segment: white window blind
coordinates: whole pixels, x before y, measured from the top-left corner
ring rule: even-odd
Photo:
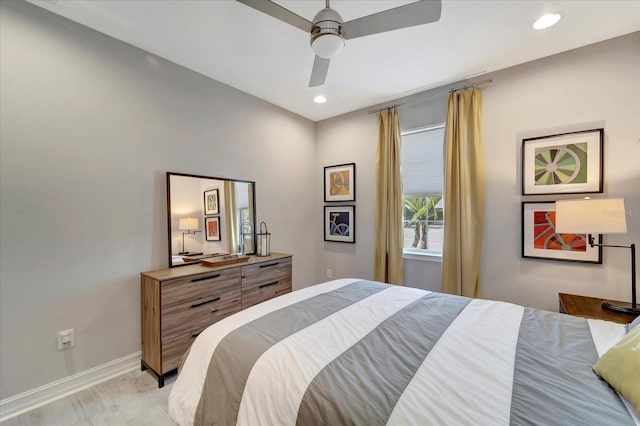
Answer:
[[[443,193],[443,153],[444,127],[437,126],[423,130],[412,131],[402,135],[401,154],[401,169],[403,181],[403,192],[405,196],[430,195],[438,195]]]

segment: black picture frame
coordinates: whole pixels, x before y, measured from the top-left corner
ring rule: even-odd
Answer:
[[[343,164],[324,167],[324,202],[335,202],[356,201],[356,163],[346,163]]]
[[[221,241],[221,237],[220,218],[218,215],[213,217],[204,217],[204,223],[205,237],[206,241]]]
[[[355,243],[356,230],[355,223],[355,219],[356,205],[332,205],[330,206],[324,206],[324,241],[347,243]]]
[[[522,247],[521,254],[522,258],[530,258],[559,261],[598,264],[602,264],[602,246],[591,247],[588,242],[588,234],[558,234],[554,232],[555,220],[555,208],[555,201],[526,201],[521,203],[521,241]],[[602,244],[602,235],[598,233],[597,244]],[[579,249],[584,245],[584,250]]]
[[[543,195],[603,193],[604,167],[604,128],[593,129],[535,137],[523,139],[521,149],[521,195]]]
[[[218,189],[211,189],[204,192],[204,212],[205,216],[211,215],[215,215],[219,214],[219,193]]]

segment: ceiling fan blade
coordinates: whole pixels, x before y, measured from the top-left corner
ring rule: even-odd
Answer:
[[[329,67],[330,59],[321,57],[316,55],[315,58],[311,75],[309,83],[309,87],[314,87],[319,86],[324,84],[325,82]]]
[[[420,0],[415,2],[346,22],[343,25],[344,32],[347,40],[365,36],[438,21],[441,15],[441,0]]]
[[[250,7],[273,17],[298,28],[306,32],[310,33],[312,28],[312,22],[269,0],[235,0]]]

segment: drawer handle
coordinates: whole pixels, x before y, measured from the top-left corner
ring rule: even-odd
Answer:
[[[219,299],[220,301],[220,297],[209,297],[211,298],[204,299],[199,301],[192,304],[191,305],[192,308],[200,306],[206,304],[218,301]]]
[[[262,265],[259,265],[259,268],[265,268],[275,266],[279,264],[279,262],[275,262],[271,263]]]
[[[197,331],[193,332],[191,336],[194,338],[197,337],[200,333],[201,335],[202,329],[201,331]]]
[[[219,310],[216,308],[215,308],[211,310],[211,313],[215,313]]]
[[[259,288],[264,288],[270,286],[275,285],[279,283],[279,280],[277,280],[275,281],[260,285]]]
[[[215,278],[220,277],[221,274],[215,274],[215,275],[198,278],[192,279],[191,282],[197,282],[206,280]]]

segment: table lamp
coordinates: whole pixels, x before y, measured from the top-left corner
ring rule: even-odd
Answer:
[[[559,200],[555,202],[555,229],[556,233],[575,234],[589,234],[589,243],[591,247],[608,247],[629,248],[631,252],[631,280],[632,302],[628,303],[606,301],[601,304],[604,309],[630,315],[640,315],[640,309],[637,305],[636,294],[636,272],[635,243],[628,245],[620,245],[595,244],[593,234],[618,234],[627,232],[624,198],[599,198],[595,199],[587,198],[584,199]]]
[[[184,234],[194,234],[201,231],[198,230],[199,226],[198,219],[196,218],[186,217],[188,218],[179,218],[179,230],[188,232],[182,232],[182,251],[177,254],[184,255],[189,254],[189,252],[185,251]]]

